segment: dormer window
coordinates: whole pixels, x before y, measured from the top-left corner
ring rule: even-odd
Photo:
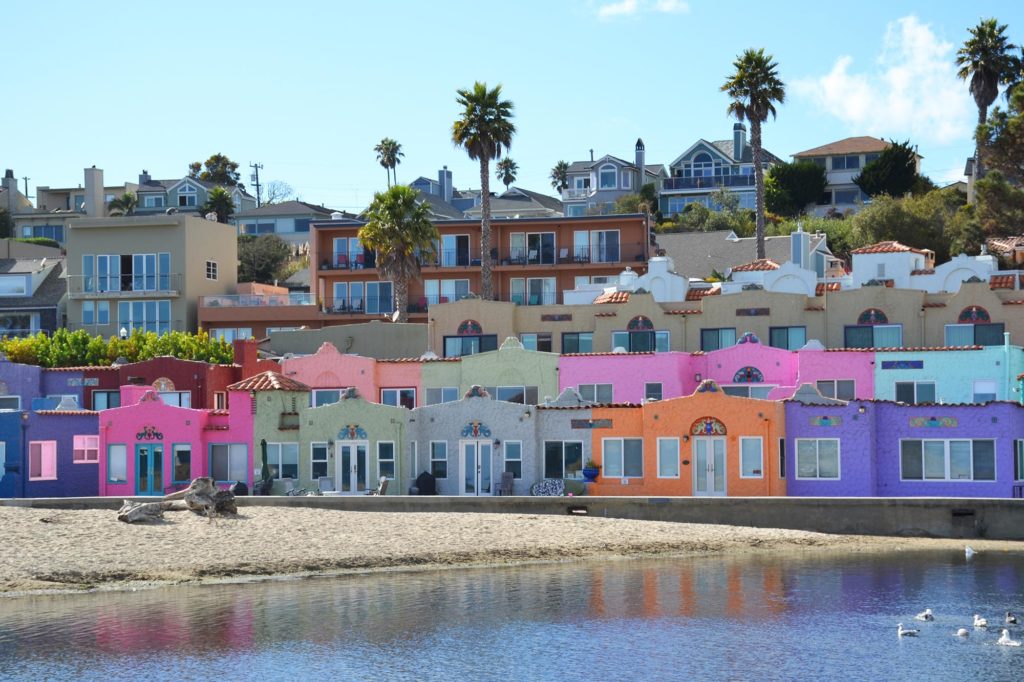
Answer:
[[[197,189],[191,185],[186,183],[178,191],[178,207],[193,207],[197,206]]]
[[[617,170],[615,166],[610,164],[608,164],[601,167],[599,171],[599,188],[603,190],[608,189],[616,189],[617,185]]]

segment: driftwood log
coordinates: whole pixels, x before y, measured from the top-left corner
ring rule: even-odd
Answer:
[[[128,500],[124,500],[122,506],[119,510],[117,516],[118,520],[126,523],[149,522],[163,520],[164,511],[171,507],[170,503],[161,502],[141,503]]]
[[[201,514],[205,514],[212,522],[216,515],[226,513],[237,514],[237,508],[234,495],[231,491],[217,489],[213,479],[209,477],[200,477],[193,480],[185,490],[173,495],[180,495],[186,505],[191,511]]]

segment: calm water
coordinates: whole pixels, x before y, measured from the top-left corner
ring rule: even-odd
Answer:
[[[549,566],[391,574],[226,586],[186,587],[136,592],[0,600],[0,677],[7,679],[338,679],[596,680],[745,679],[1023,679],[1024,649],[996,646],[997,632],[973,631],[966,642],[951,634],[978,612],[999,623],[1007,608],[1024,616],[1024,555],[980,554],[968,563],[960,553],[808,558],[804,556],[643,560]],[[897,639],[896,623],[923,629],[919,639]],[[912,616],[928,606],[937,614],[935,623],[916,623]],[[1013,627],[1014,638],[1024,638],[1024,628]]]

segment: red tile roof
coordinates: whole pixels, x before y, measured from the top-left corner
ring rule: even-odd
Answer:
[[[619,353],[608,351],[606,352],[574,353],[569,353],[561,354],[565,357],[580,357],[603,356],[624,356],[647,355],[655,355],[655,351],[623,352]]]
[[[431,358],[415,357],[409,357],[407,358],[400,358],[378,359],[375,361],[378,363],[415,363],[438,362],[458,362],[463,359],[460,357],[435,357]]]
[[[1024,305],[1024,300],[1018,299],[1014,299],[1016,300],[1011,300],[1003,301],[1002,305]]]
[[[989,280],[990,288],[991,290],[1004,289],[1014,289],[1014,278],[1018,276],[1010,273],[1005,275],[992,275]],[[1019,276],[1021,286],[1024,286],[1024,276]]]
[[[267,371],[228,386],[228,390],[241,391],[255,391],[260,392],[274,390],[297,391],[309,391],[310,387],[300,382],[286,377],[274,371]]]
[[[816,286],[816,296],[820,296],[827,291],[837,291],[841,290],[841,283],[837,282],[830,282],[826,283],[818,283]]]
[[[928,275],[935,274],[935,269],[916,269],[911,271],[911,276],[920,275]]]
[[[595,304],[615,304],[628,302],[631,293],[627,291],[615,291],[605,292],[598,296],[594,301]]]
[[[664,311],[664,314],[669,315],[695,315],[702,314],[702,310],[698,309],[678,309],[676,310],[668,310]]]
[[[707,296],[717,295],[721,294],[721,289],[718,285],[710,288],[692,288],[687,291],[686,300],[689,301],[698,301]]]
[[[927,347],[904,347],[882,348],[826,348],[826,352],[874,352],[878,351],[885,352],[911,352],[934,351],[969,351],[984,350],[985,346],[975,345],[970,346]]]
[[[770,259],[756,259],[754,261],[732,268],[732,272],[742,272],[769,271],[779,269],[779,264]]]
[[[48,416],[63,415],[98,415],[99,411],[80,409],[75,410],[39,410],[35,411],[35,414]]]
[[[840,140],[794,154],[795,158],[804,157],[848,154],[871,153],[884,151],[890,144],[884,140],[869,136],[856,136]]]
[[[595,314],[595,317],[613,317],[617,316],[617,312],[600,312]]]
[[[856,249],[850,252],[853,254],[865,254],[896,253],[911,252],[925,254],[924,250],[918,249],[904,245],[897,241],[885,241]]]
[[[985,241],[990,251],[1004,255],[1011,255],[1017,249],[1024,248],[1024,236],[1012,236],[1014,237],[996,238],[990,238]]]

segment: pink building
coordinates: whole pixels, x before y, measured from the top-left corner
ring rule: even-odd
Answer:
[[[121,386],[121,407],[102,410],[99,422],[99,495],[107,496],[163,495],[186,486],[195,477],[211,476],[220,483],[244,482],[251,487],[253,482],[253,421],[250,395],[239,391],[232,395],[231,410],[190,409],[166,404],[150,386]]]
[[[336,402],[343,389],[353,387],[370,401],[412,408],[423,404],[422,363],[414,359],[382,360],[339,352],[335,346],[326,342],[312,355],[282,360],[280,371],[284,377],[303,383],[313,389],[312,406]]]
[[[579,390],[583,398],[601,403],[640,403],[646,398],[669,398],[692,394],[695,388],[692,381],[693,373],[690,369],[692,359],[691,354],[682,352],[655,352],[625,353],[604,352],[584,354],[568,354],[560,356],[558,368],[559,391],[571,388]]]

